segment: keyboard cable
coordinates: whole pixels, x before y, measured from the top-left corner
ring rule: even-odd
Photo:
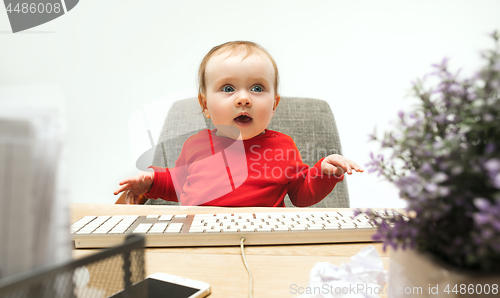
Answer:
[[[241,252],[243,260],[244,265],[248,273],[249,277],[249,298],[252,298],[252,287],[253,281],[252,274],[248,266],[244,252],[244,243],[245,239],[243,236],[240,240],[240,244]]]

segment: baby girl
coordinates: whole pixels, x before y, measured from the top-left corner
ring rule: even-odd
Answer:
[[[182,151],[173,168],[151,167],[155,172],[141,172],[134,177],[123,180],[114,195],[127,191],[127,200],[134,202],[143,194],[148,198],[178,201],[183,205],[232,206],[247,207],[284,207],[284,198],[287,193],[295,206],[304,207],[318,203],[332,191],[338,181],[343,181],[344,173],[363,172],[362,168],[352,161],[338,154],[333,154],[321,159],[312,167],[303,163],[298,150],[292,138],[279,132],[266,129],[278,106],[281,98],[278,92],[278,70],[275,62],[268,52],[260,46],[252,42],[242,41],[233,41],[215,47],[204,57],[199,70],[199,102],[204,116],[210,119],[216,128],[212,130],[206,129],[192,136],[184,143]]]

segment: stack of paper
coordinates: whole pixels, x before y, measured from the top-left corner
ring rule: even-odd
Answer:
[[[40,109],[33,110],[9,108],[1,108],[0,113],[0,278],[15,274],[47,264],[68,260],[71,256],[71,252],[69,232],[69,198],[67,191],[63,144],[63,137],[64,133],[61,119],[55,110],[47,109]]]

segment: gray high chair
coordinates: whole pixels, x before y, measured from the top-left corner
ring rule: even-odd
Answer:
[[[268,128],[289,135],[294,140],[305,164],[312,166],[320,159],[334,153],[342,154],[341,144],[333,114],[327,102],[318,99],[282,97],[280,102]],[[180,154],[184,141],[195,132],[208,128],[213,129],[213,125],[210,120],[205,118],[202,113],[197,98],[190,98],[174,102],[165,120],[156,148],[153,161],[153,165],[161,167],[173,167]],[[325,199],[309,207],[332,208],[350,208],[347,184],[345,180],[336,185],[334,189]],[[160,199],[156,200],[149,199],[145,204],[162,205],[178,205],[178,202],[171,202]],[[284,202],[287,207],[294,207],[287,195]]]

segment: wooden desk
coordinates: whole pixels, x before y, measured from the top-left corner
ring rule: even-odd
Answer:
[[[293,297],[299,295],[292,295],[292,285],[299,287],[307,287],[310,271],[317,262],[329,262],[335,265],[350,262],[350,258],[364,247],[368,245],[373,245],[381,256],[385,269],[389,267],[389,252],[383,253],[381,243],[362,243],[352,244],[287,245],[267,246],[245,246],[245,252],[248,264],[253,275],[253,289],[254,297]],[[209,283],[212,289],[211,298],[248,297],[248,275],[243,264],[239,247],[190,247],[186,248],[146,248],[146,276],[158,272],[163,272]],[[134,214],[138,215],[157,214],[223,213],[233,213],[236,209],[212,207],[180,207],[176,206],[85,204],[72,204],[71,217],[71,223],[86,215],[103,215]],[[238,208],[239,212],[297,212],[299,209],[255,208]],[[78,249],[73,251],[75,259],[98,251],[93,249]],[[313,209],[309,208],[308,211],[320,211],[326,209]]]

